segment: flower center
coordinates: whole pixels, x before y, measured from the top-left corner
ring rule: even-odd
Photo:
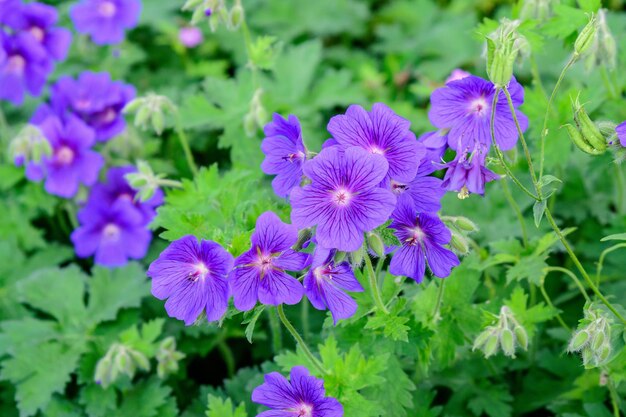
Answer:
[[[29,31],[37,41],[42,42],[45,36],[45,33],[43,29],[39,27],[35,26],[34,26],[30,28]]]
[[[332,202],[339,206],[346,206],[352,198],[352,194],[347,190],[343,188],[339,188],[332,193]]]
[[[91,101],[87,99],[79,99],[74,103],[74,107],[79,111],[83,111],[88,110],[91,105]]]
[[[488,105],[484,97],[480,96],[482,97],[476,99],[472,101],[469,108],[471,113],[474,113],[479,116],[483,116],[487,114]]]
[[[98,7],[98,12],[102,17],[109,18],[113,17],[117,12],[117,8],[115,4],[113,2],[109,1],[103,1]]]
[[[305,156],[305,155],[303,152],[299,151],[297,153],[293,153],[286,155],[288,156],[283,157],[283,160],[291,162],[293,162],[297,160],[303,160]]]
[[[391,180],[391,190],[394,194],[399,195],[403,193],[408,189],[408,185],[395,181],[396,180]]]
[[[410,236],[404,241],[406,242],[408,246],[414,246],[418,244],[422,241],[424,237],[424,233],[420,227],[419,226],[415,226],[415,227],[405,229],[409,232]]]
[[[379,147],[377,146],[371,146],[369,150],[371,154],[382,155],[386,154],[385,153],[385,151]]]
[[[299,417],[312,417],[313,415],[313,408],[311,405],[307,404],[302,404],[296,409],[297,415]]]
[[[74,151],[69,147],[67,146],[62,146],[55,152],[56,160],[57,162],[62,165],[68,165],[72,163],[74,159],[75,155]]]
[[[113,223],[109,223],[103,228],[102,233],[102,235],[105,240],[110,242],[114,242],[118,240],[121,234],[121,230],[119,226]]]
[[[103,124],[108,124],[112,122],[116,119],[117,115],[116,111],[112,108],[109,108],[105,110],[100,114],[99,119]]]
[[[119,201],[120,200],[131,201],[132,203],[133,199],[133,196],[129,193],[123,193],[118,196]]]
[[[189,274],[188,279],[194,282],[198,280],[200,278],[204,278],[209,272],[209,270],[203,262],[200,262],[194,266],[194,271],[193,271]]]
[[[26,66],[26,62],[25,58],[20,55],[13,55],[8,58],[7,67],[7,72],[19,75],[23,74],[25,66]]]

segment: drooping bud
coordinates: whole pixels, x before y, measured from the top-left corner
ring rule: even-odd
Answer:
[[[179,361],[185,357],[184,354],[176,350],[176,340],[172,337],[166,337],[160,344],[156,354],[156,358],[158,362],[157,371],[159,377],[163,378],[169,374],[177,372],[179,368]]]
[[[453,230],[451,239],[450,246],[457,252],[462,255],[465,255],[469,253],[469,244],[466,238],[455,230]]]
[[[496,87],[502,87],[507,86],[513,75],[513,67],[516,60],[522,51],[527,54],[529,48],[527,40],[516,31],[521,22],[517,20],[512,21],[507,19],[502,19],[501,23],[497,30],[486,37],[487,45],[487,72],[490,79]]]
[[[133,172],[129,173],[124,176],[130,187],[137,191],[137,195],[136,197],[139,201],[144,202],[152,198],[158,189],[162,187],[171,187],[178,188],[183,187],[181,183],[177,181],[166,179],[164,174],[155,174],[150,165],[145,161],[137,161],[137,172]]]
[[[502,350],[505,355],[514,358],[515,356],[515,337],[512,331],[507,328],[502,330],[500,337],[500,345]]]
[[[361,246],[357,251],[351,252],[350,251],[350,255],[351,265],[355,268],[360,268],[363,264],[365,255],[366,256],[367,256],[365,248],[365,245]]]
[[[124,374],[131,378],[133,378],[138,366],[142,370],[148,371],[150,367],[147,357],[142,353],[120,343],[114,343],[108,350],[104,357],[99,360],[96,366],[94,380],[104,388],[115,382],[119,375]]]
[[[9,152],[15,164],[19,166],[25,165],[29,162],[39,163],[44,156],[50,156],[52,153],[52,148],[49,142],[45,137],[43,133],[38,127],[29,124],[22,128],[19,132],[11,141],[9,145]]]
[[[367,233],[367,242],[370,249],[380,258],[385,255],[385,246],[383,241],[381,237],[376,233]]]
[[[553,8],[556,2],[557,4],[559,0],[524,0],[520,13],[520,18],[523,20],[535,20],[540,22],[544,22],[548,20],[553,14]]]
[[[496,353],[498,348],[498,338],[495,334],[491,334],[487,339],[483,348],[483,352],[486,358],[488,358]]]
[[[250,102],[248,113],[244,117],[244,127],[246,134],[250,137],[254,136],[259,128],[262,128],[266,124],[268,117],[267,111],[263,105],[261,98],[263,94],[263,90],[259,87],[255,92]]]
[[[528,347],[528,337],[525,329],[516,319],[513,313],[507,306],[502,306],[500,313],[497,317],[497,322],[492,325],[487,326],[476,339],[473,346],[473,350],[480,349],[487,358],[497,353],[499,347],[502,350],[503,354],[515,359],[515,352],[517,346],[526,351]]]
[[[565,127],[570,138],[573,143],[577,147],[582,151],[591,155],[600,155],[605,152],[597,150],[590,145],[583,137],[581,132],[574,126],[570,124],[566,124],[562,127]]]
[[[572,106],[575,124],[582,135],[584,140],[593,148],[597,151],[604,152],[607,147],[607,142],[597,125],[592,121],[577,97],[576,99],[572,101]]]
[[[126,105],[123,111],[126,114],[130,114],[135,113],[134,125],[144,130],[148,129],[150,125],[154,132],[160,136],[164,129],[165,125],[165,115],[177,113],[177,107],[166,97],[151,93],[143,97],[136,98]]]
[[[479,230],[479,228],[474,222],[467,218],[462,216],[458,216],[454,218],[454,224],[462,230],[468,232],[475,232]]]
[[[527,350],[528,346],[528,336],[524,327],[518,325],[514,327],[514,333],[517,340],[517,341],[522,349]]]
[[[230,11],[229,18],[229,24],[228,26],[230,30],[237,30],[241,25],[245,18],[244,10],[242,6],[240,1],[237,1]]]
[[[583,54],[585,58],[585,66],[588,71],[593,69],[602,67],[610,69],[614,69],[616,65],[617,52],[615,39],[608,26],[606,17],[607,11],[604,9],[600,9],[595,17],[595,32],[593,32],[593,37],[590,44]]]
[[[577,330],[573,335],[569,343],[568,348],[568,352],[581,352],[583,363],[586,367],[598,367],[605,363],[609,358],[611,354],[611,323],[601,310],[592,306],[586,306],[584,319],[581,320]]]

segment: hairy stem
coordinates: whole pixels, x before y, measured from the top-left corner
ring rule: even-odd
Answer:
[[[547,292],[546,291],[543,283],[541,283],[540,288],[540,290],[545,300],[547,305],[553,309],[556,310],[556,309],[551,300]],[[567,332],[571,333],[572,329],[565,323],[560,314],[561,313],[557,313],[556,316],[557,320],[560,324]]]
[[[198,169],[195,163],[189,144],[187,136],[183,128],[180,120],[180,116],[176,115],[176,124],[175,128],[177,136],[186,158],[187,164],[190,170],[194,176],[198,174]]]
[[[554,272],[560,272],[570,277],[574,282],[585,299],[587,301],[591,301],[584,287],[576,275],[571,271],[565,268],[561,267],[553,266],[548,267],[544,269],[547,273]]]
[[[389,312],[385,305],[379,290],[377,280],[377,275],[373,268],[371,260],[367,252],[364,257],[370,286],[371,288],[372,296],[374,300],[376,305],[380,310],[386,314],[389,314]]]
[[[596,286],[599,286],[600,282],[600,278],[603,266],[604,261],[606,256],[612,252],[621,248],[626,248],[626,243],[620,243],[615,245],[614,245],[604,250],[601,254],[597,265],[596,276]]]
[[[285,327],[291,334],[307,357],[310,361],[318,370],[323,376],[328,373],[321,362],[315,357],[305,342],[295,328],[290,322],[287,318],[284,312],[282,303],[277,308],[278,315],[280,319]]]
[[[442,304],[442,302],[444,291],[445,280],[441,280],[440,283],[436,304],[432,314],[433,320],[435,322],[439,321],[438,320],[439,311]]]
[[[269,309],[271,310],[266,310],[268,315],[268,320],[271,332],[272,340],[272,348],[274,354],[278,354],[282,349],[282,333],[280,324],[277,316],[276,311]]]
[[[547,128],[548,118],[552,109],[552,105],[555,97],[563,79],[564,79],[566,73],[576,60],[577,56],[573,54],[561,72],[559,77],[554,87],[550,96],[544,118],[543,125],[541,132],[540,141],[540,159],[539,178],[543,177],[544,164],[545,146],[545,142],[547,134]]]

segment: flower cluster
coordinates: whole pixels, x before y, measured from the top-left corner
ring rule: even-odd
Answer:
[[[266,135],[261,147],[266,156],[261,167],[264,172],[275,175],[272,186],[279,196],[288,198],[291,208],[291,224],[284,223],[274,212],[266,212],[257,219],[256,228],[251,237],[251,247],[231,262],[228,253],[215,242],[197,242],[191,235],[176,241],[151,265],[148,274],[153,280],[153,294],[159,298],[168,298],[166,309],[169,315],[191,325],[204,310],[209,321],[219,320],[225,312],[231,295],[236,309],[249,312],[259,302],[266,305],[297,304],[305,295],[316,309],[331,311],[334,322],[351,317],[357,311],[357,303],[345,292],[359,292],[364,290],[354,273],[356,253],[392,254],[390,273],[409,277],[419,282],[425,277],[426,265],[435,276],[445,278],[460,261],[448,247],[453,236],[437,214],[445,191],[441,180],[431,175],[438,167],[428,160],[429,151],[410,130],[410,122],[396,114],[384,104],[376,103],[369,112],[357,105],[350,106],[345,114],[333,117],[327,126],[332,137],[324,145],[320,153],[313,156],[304,145],[299,121],[293,114],[286,119],[276,114],[264,130]],[[395,235],[394,242],[371,247],[373,241],[382,242],[381,234]],[[300,234],[312,237],[303,244],[298,238]],[[346,253],[352,253],[353,264],[346,261]]]
[[[146,255],[152,236],[148,226],[156,214],[156,207],[162,204],[163,196],[159,189],[151,199],[141,203],[136,197],[136,193],[128,184],[125,175],[135,171],[134,166],[110,168],[107,174],[107,180],[92,187],[87,202],[77,215],[80,225],[71,235],[71,239],[75,247],[76,254],[80,257],[95,256],[95,263],[110,267],[122,266],[130,259],[141,259]]]
[[[90,35],[93,42],[99,45],[114,44],[121,43],[125,37],[125,31],[134,27],[138,24],[142,6],[140,0],[82,0],[70,9],[70,16],[78,32]]]
[[[54,70],[54,63],[65,59],[71,42],[71,34],[69,30],[57,26],[58,14],[54,7],[41,3],[35,2],[26,4],[19,0],[5,0],[0,3],[0,100],[7,100],[16,105],[21,105],[27,93],[33,96],[40,96],[48,76]]]
[[[134,97],[135,91],[133,87],[110,79],[109,74],[85,72],[76,81],[69,77],[61,77],[53,87],[50,104],[42,104],[32,117],[31,123],[39,127],[48,141],[52,150],[50,155],[45,155],[38,161],[29,161],[26,165],[26,177],[33,181],[45,180],[45,188],[48,193],[67,198],[75,196],[81,184],[90,187],[97,181],[99,171],[104,165],[104,158],[92,149],[97,141],[106,141],[123,132],[126,126],[121,112],[126,103]],[[24,162],[23,158],[17,158],[16,162],[19,166]]]

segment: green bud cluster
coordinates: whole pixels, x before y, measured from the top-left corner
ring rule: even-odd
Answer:
[[[617,51],[615,39],[608,26],[606,17],[607,11],[604,9],[599,9],[596,15],[591,15],[589,21],[579,34],[575,43],[575,57],[580,57],[585,59],[585,66],[588,71],[594,68],[604,67],[610,69],[614,69],[616,65]]]
[[[23,163],[33,162],[37,163],[41,161],[42,157],[52,155],[52,147],[42,132],[38,127],[29,124],[22,128],[19,132],[11,141],[9,145],[9,154],[13,160],[22,159]]]
[[[165,127],[165,115],[170,114],[175,114],[177,110],[176,106],[166,97],[151,93],[143,97],[137,98],[128,103],[122,111],[126,114],[135,114],[134,125],[146,131],[150,126],[157,135],[161,135]]]
[[[520,18],[523,20],[535,20],[540,22],[544,22],[551,18],[553,14],[554,10],[554,6],[559,3],[559,0],[524,0],[520,12]]]
[[[155,355],[157,360],[157,373],[159,377],[163,379],[169,374],[176,373],[179,368],[179,361],[183,359],[186,355],[176,350],[176,342],[174,338],[170,336],[163,340],[160,344]]]
[[[244,117],[244,128],[248,137],[253,137],[256,133],[258,129],[263,127],[268,120],[268,115],[267,111],[263,105],[261,98],[263,94],[263,90],[259,87],[255,92],[250,102],[248,113]]]
[[[589,308],[585,310],[584,319],[580,321],[579,327],[572,336],[567,349],[570,352],[580,352],[583,360],[584,367],[597,367],[605,363],[610,356],[612,351],[611,346],[611,324],[608,318],[603,315],[601,311]]]
[[[529,51],[529,45],[526,39],[516,31],[521,22],[517,20],[502,19],[500,25],[496,31],[486,37],[487,47],[487,74],[496,87],[502,87],[507,86],[513,75],[513,67],[516,60],[520,54],[527,55]]]
[[[129,347],[119,343],[113,343],[103,358],[99,360],[97,364],[94,378],[96,383],[99,383],[102,387],[106,388],[117,380],[121,375],[125,375],[132,379],[138,369],[149,371],[150,367],[148,358],[142,353]]]
[[[471,240],[468,235],[479,230],[478,226],[468,218],[461,216],[452,217],[450,216],[444,216],[442,219],[451,231],[452,236],[450,244],[451,248],[460,255],[467,255],[469,252]]]
[[[592,121],[577,97],[575,100],[572,100],[572,106],[574,125],[570,124],[564,125],[573,143],[581,150],[586,153],[593,155],[599,155],[604,153],[607,149],[607,140],[603,134],[598,124]]]
[[[155,174],[149,164],[145,161],[137,161],[137,172],[127,173],[125,177],[129,184],[137,193],[136,199],[142,202],[149,200],[160,187],[181,187],[181,182],[166,179],[164,174]]]
[[[245,14],[240,0],[236,0],[232,8],[229,10],[224,0],[187,0],[181,9],[184,11],[192,11],[191,25],[195,25],[204,21],[208,21],[210,28],[214,33],[219,27],[221,23],[229,30],[235,31],[241,26],[245,19]]]
[[[515,354],[517,346],[526,351],[528,347],[528,336],[525,329],[515,318],[512,311],[506,306],[502,306],[496,323],[488,326],[476,338],[472,350],[481,350],[487,359],[494,355],[501,349],[504,355],[515,359]]]

